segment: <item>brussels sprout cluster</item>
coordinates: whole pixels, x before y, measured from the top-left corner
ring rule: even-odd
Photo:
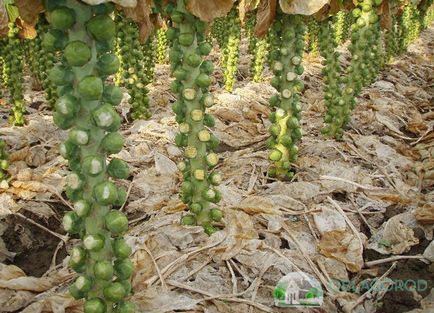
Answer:
[[[401,32],[400,35],[400,53],[404,53],[408,47],[419,35],[422,27],[418,9],[416,5],[413,2],[409,1],[405,6],[399,22]]]
[[[245,24],[245,31],[248,42],[248,53],[251,55],[256,53],[253,52],[255,52],[257,44],[257,38],[255,35],[254,30],[256,22],[256,13],[252,12],[253,13],[250,13]]]
[[[429,28],[428,27],[434,19],[434,5],[433,7],[434,0],[425,0],[427,1],[423,1],[419,4],[420,20],[423,29]]]
[[[290,179],[294,176],[291,170],[291,164],[297,160],[298,154],[298,148],[297,144],[302,137],[302,133],[300,125],[301,113],[302,109],[301,106],[299,93],[304,89],[304,83],[298,78],[304,71],[302,64],[303,55],[305,44],[305,28],[303,20],[301,16],[279,14],[274,22],[273,27],[277,30],[277,34],[280,39],[280,48],[271,52],[272,63],[271,68],[275,76],[271,81],[271,84],[279,93],[270,98],[270,104],[274,109],[269,118],[273,124],[270,128],[271,137],[267,140],[267,145],[271,150],[268,158],[275,163],[269,170],[269,176],[273,177],[286,178]]]
[[[10,100],[13,105],[11,110],[10,123],[16,126],[23,126],[25,122],[23,114],[26,110],[25,105],[23,91],[24,86],[23,85],[24,51],[22,43],[18,36],[19,28],[13,23],[9,23],[9,29],[6,47],[4,48],[5,66],[7,69],[7,78],[10,95]]]
[[[266,62],[269,49],[269,40],[267,36],[266,37],[257,39],[256,41],[256,45],[254,51],[253,58],[251,64],[251,72],[252,78],[254,82],[258,82],[262,81],[264,68]]]
[[[166,35],[167,30],[167,26],[157,30],[156,39],[157,55],[156,59],[159,64],[165,64],[167,60],[168,50],[168,43]]]
[[[397,21],[397,19],[394,15],[392,18],[391,26],[390,28],[385,30],[385,37],[384,35],[385,43],[385,60],[386,62],[390,62],[392,58],[397,56],[399,53],[399,35]]]
[[[350,31],[351,21],[350,17],[351,15],[344,11],[339,11],[334,17],[334,28],[336,40],[336,44],[340,45],[346,42],[349,37]]]
[[[154,36],[150,36],[142,46],[143,52],[143,69],[145,76],[146,80],[145,78],[144,84],[146,85],[150,83],[154,80],[155,70],[155,64],[157,60],[157,47]]]
[[[33,73],[36,74],[40,82],[45,93],[46,99],[49,105],[54,108],[57,98],[57,87],[50,82],[52,81],[48,78],[48,74],[54,65],[56,61],[56,57],[54,51],[49,51],[45,49],[45,43],[49,48],[51,44],[48,40],[44,42],[42,34],[46,33],[48,29],[48,24],[46,20],[44,15],[40,15],[36,28],[38,35],[35,39],[30,41],[30,45],[32,53],[31,56],[31,65]]]
[[[325,118],[325,123],[332,123],[335,116],[337,116],[339,112],[344,116],[346,112],[340,112],[340,104],[343,104],[343,100],[340,99],[342,95],[341,90],[342,86],[341,71],[341,67],[339,61],[339,53],[336,52],[337,44],[335,37],[335,28],[333,28],[330,20],[326,19],[320,23],[319,42],[320,53],[324,60],[323,62],[324,68],[322,69],[323,79],[323,88],[325,104],[327,108],[327,112]]]
[[[354,109],[356,102],[355,98],[361,91],[363,87],[372,82],[372,81],[378,73],[382,58],[381,53],[382,49],[379,40],[380,35],[379,22],[376,6],[381,5],[381,0],[364,0],[354,9],[352,13],[356,20],[352,26],[351,44],[349,50],[353,56],[350,64],[346,70],[346,76],[341,79],[343,84],[340,89],[342,94],[332,95],[332,100],[328,102],[327,112],[325,118],[326,127],[322,129],[322,133],[326,135],[337,139],[341,139],[343,135],[343,130],[350,120],[350,113]],[[335,41],[333,31],[328,31],[330,38],[322,37],[321,40]],[[330,84],[326,78],[325,84]],[[331,62],[326,59],[326,62]],[[329,94],[324,97],[329,97]]]
[[[307,46],[306,44],[307,51],[313,55],[317,55],[319,51],[318,49],[319,47],[319,41],[318,43],[319,37],[319,23],[313,15],[308,18],[306,38]]]
[[[212,62],[203,60],[211,51],[212,47],[205,39],[206,24],[187,11],[184,0],[179,0],[176,6],[168,5],[167,11],[175,25],[167,30],[167,35],[172,44],[169,55],[172,73],[175,78],[171,85],[171,90],[177,94],[177,101],[172,105],[179,127],[179,132],[175,140],[178,147],[182,148],[185,159],[178,164],[178,168],[183,174],[184,180],[181,187],[180,198],[188,207],[191,213],[182,218],[182,224],[187,225],[201,225],[207,234],[211,234],[219,230],[212,222],[219,222],[222,218],[222,211],[215,207],[221,198],[221,194],[216,188],[222,180],[221,175],[215,171],[219,158],[215,151],[220,141],[210,132],[209,128],[214,126],[215,122],[213,117],[204,111],[215,103],[209,91],[211,80],[210,76],[214,70]]]
[[[8,158],[9,156],[8,155],[6,143],[2,140],[0,138],[0,182],[8,178],[8,175],[7,170],[9,166]]]
[[[9,64],[6,62],[7,46],[7,39],[3,38],[1,39],[0,40],[0,63],[1,69],[0,73],[1,79],[1,87],[4,89],[8,89],[9,85],[9,67],[8,69]]]
[[[237,10],[235,6],[234,6],[227,16],[227,21],[228,25],[224,25],[229,29],[228,37],[222,52],[222,60],[221,64],[224,70],[224,83],[226,91],[232,92],[236,81],[237,68],[238,64],[239,55],[239,51],[241,36],[241,25]]]
[[[225,17],[221,17],[213,20],[212,26],[211,29],[211,37],[216,39],[218,45],[221,50],[222,50],[225,45],[227,41],[228,35],[228,29],[226,23],[226,19]]]
[[[153,68],[153,61],[148,60],[149,56],[148,50],[153,48],[148,47],[150,40],[143,47],[139,40],[139,32],[137,24],[133,20],[126,18],[120,11],[116,15],[116,22],[117,28],[116,41],[117,55],[120,61],[121,67],[116,76],[115,81],[117,86],[125,86],[130,96],[129,103],[131,106],[131,117],[134,119],[147,119],[151,117],[151,113],[149,110],[149,105],[148,90],[146,86],[149,82],[150,71],[148,70],[150,62]]]
[[[133,265],[129,257],[132,251],[122,236],[128,230],[128,221],[126,215],[113,207],[122,205],[126,200],[127,190],[115,186],[114,179],[126,179],[129,175],[128,165],[120,159],[112,158],[108,163],[107,158],[110,154],[119,153],[123,146],[123,139],[118,130],[121,123],[121,119],[114,107],[121,102],[122,92],[120,88],[106,83],[107,77],[116,73],[119,68],[119,60],[113,52],[113,47],[116,25],[110,16],[115,8],[111,3],[92,6],[77,0],[46,1],[46,12],[50,27],[44,37],[46,48],[51,51],[61,51],[62,55],[61,63],[55,64],[48,76],[57,87],[59,97],[55,105],[54,121],[61,129],[69,129],[68,138],[60,147],[60,153],[66,159],[72,172],[67,177],[66,193],[73,205],[73,210],[66,213],[63,219],[63,227],[70,234],[78,234],[83,241],[72,249],[68,264],[80,275],[68,290],[75,299],[85,298],[84,313],[103,313],[108,312],[127,313],[134,312],[134,304],[125,300],[131,292],[130,280],[133,270]]]

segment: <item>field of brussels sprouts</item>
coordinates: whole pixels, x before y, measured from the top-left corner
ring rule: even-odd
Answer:
[[[101,313],[164,312],[251,313],[259,312],[434,313],[434,3],[430,0],[34,0],[0,1],[0,312],[49,313]],[[278,304],[287,301],[278,281],[292,272],[305,272],[321,284],[321,307],[285,308]]]

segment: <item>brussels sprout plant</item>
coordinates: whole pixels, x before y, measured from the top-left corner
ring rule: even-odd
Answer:
[[[114,108],[121,101],[122,93],[119,87],[109,85],[105,82],[107,77],[117,72],[120,63],[113,51],[113,46],[116,26],[111,17],[114,7],[111,3],[92,6],[76,0],[46,2],[47,19],[50,23],[48,31],[45,35],[45,48],[51,51],[62,51],[62,62],[54,65],[49,74],[50,79],[56,84],[59,97],[55,105],[54,121],[61,129],[69,129],[68,139],[60,146],[60,153],[68,161],[71,172],[67,178],[67,196],[73,204],[74,210],[66,213],[63,219],[64,229],[71,235],[77,234],[82,239],[81,243],[72,249],[69,264],[79,275],[69,289],[72,296],[77,299],[85,298],[84,313],[123,312],[134,312],[134,305],[126,300],[131,291],[130,278],[133,271],[133,265],[129,257],[131,249],[122,237],[128,228],[128,220],[124,213],[113,208],[126,202],[126,190],[115,186],[114,179],[126,179],[129,175],[128,166],[124,161],[114,158],[107,162],[108,155],[121,151],[123,144],[123,138],[117,131],[122,121]]]
[[[0,140],[0,182],[8,178],[7,170],[9,166],[8,157],[7,147],[5,142],[1,139]]]
[[[150,55],[145,55],[145,51],[153,48],[147,47],[150,41],[143,47],[139,40],[138,25],[132,20],[127,18],[119,11],[116,16],[117,30],[116,40],[117,52],[117,58],[112,60],[111,56],[102,61],[117,67],[120,61],[121,66],[120,70],[116,75],[116,85],[126,87],[130,96],[129,103],[131,106],[131,115],[133,119],[147,119],[151,117],[151,113],[149,110],[149,105],[148,90],[146,86],[149,82],[150,72],[146,69],[153,63],[153,59],[147,61]]]
[[[184,180],[181,186],[180,198],[188,207],[191,213],[183,217],[182,221],[183,225],[201,225],[207,234],[211,234],[219,229],[212,223],[222,220],[222,213],[216,206],[222,196],[216,188],[221,180],[221,175],[214,170],[220,159],[214,151],[219,143],[218,139],[210,132],[209,128],[214,126],[214,118],[205,112],[206,108],[212,106],[214,101],[208,90],[211,83],[211,76],[214,70],[213,64],[209,61],[204,61],[204,57],[210,53],[212,47],[206,40],[205,34],[207,25],[187,11],[185,0],[177,1],[176,7],[168,6],[167,11],[175,25],[168,30],[168,37],[172,44],[170,55],[172,74],[175,78],[171,85],[171,90],[177,94],[177,101],[172,105],[179,127],[179,133],[176,137],[176,144],[183,149],[185,159],[178,164],[178,168],[183,174]]]
[[[280,49],[272,51],[271,57],[273,61],[271,67],[275,76],[271,81],[272,86],[278,91],[278,94],[273,96],[269,101],[274,110],[270,116],[270,120],[273,124],[270,128],[271,138],[266,142],[271,151],[268,158],[275,163],[269,170],[269,176],[290,179],[294,176],[291,170],[291,164],[297,160],[298,154],[298,148],[297,144],[300,140],[302,136],[300,125],[301,111],[300,97],[299,94],[304,88],[304,83],[298,78],[304,71],[302,63],[305,40],[304,36],[305,29],[302,17],[293,15],[289,15],[280,14],[276,20],[274,27],[277,31],[277,35],[280,40]]]

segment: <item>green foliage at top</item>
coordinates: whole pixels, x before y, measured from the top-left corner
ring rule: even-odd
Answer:
[[[78,235],[82,241],[71,250],[69,265],[78,273],[78,277],[69,289],[71,295],[77,299],[85,298],[84,313],[126,313],[135,312],[134,305],[125,299],[131,292],[130,280],[133,270],[133,265],[129,257],[132,251],[122,236],[128,230],[128,221],[125,214],[115,209],[125,203],[127,193],[125,189],[116,186],[115,179],[126,179],[129,175],[128,166],[124,161],[114,158],[108,159],[109,155],[120,152],[124,142],[118,131],[121,119],[114,107],[120,103],[122,96],[120,89],[106,83],[108,76],[116,73],[119,67],[119,61],[113,51],[115,22],[109,17],[115,7],[110,4],[91,6],[77,0],[67,0],[47,8],[47,18],[51,23],[47,32],[48,36],[44,44],[45,49],[62,54],[61,62],[54,65],[49,74],[50,80],[57,85],[58,98],[55,105],[54,122],[62,129],[68,129],[68,139],[60,146],[60,153],[68,162],[71,172],[67,178],[66,194],[73,205],[73,210],[66,213],[63,219],[63,227],[70,235]]]
[[[181,186],[180,198],[188,207],[191,213],[183,217],[182,223],[186,225],[201,225],[207,234],[211,234],[219,229],[213,224],[222,220],[222,212],[215,206],[221,200],[221,193],[215,188],[221,181],[221,175],[214,170],[219,160],[217,154],[213,152],[217,147],[219,143],[218,139],[210,132],[209,128],[214,126],[214,118],[206,112],[206,108],[214,105],[214,100],[208,89],[211,83],[211,76],[214,70],[213,64],[208,61],[204,61],[204,57],[208,55],[213,47],[205,40],[206,24],[189,13],[186,9],[184,1],[177,1],[177,7],[167,6],[167,12],[175,23],[173,27],[168,30],[168,36],[172,43],[170,58],[172,74],[175,78],[171,85],[171,90],[177,94],[177,101],[172,105],[179,127],[179,133],[176,137],[175,142],[183,151],[185,159],[178,164],[178,168],[183,174],[184,181]]]

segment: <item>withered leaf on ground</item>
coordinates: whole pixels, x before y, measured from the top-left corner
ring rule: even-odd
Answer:
[[[117,4],[123,7],[136,7],[137,3],[145,0],[82,0],[82,1],[91,5],[96,5],[104,3],[112,2]],[[29,0],[31,1],[33,0]]]
[[[231,9],[235,1],[233,0],[209,0],[205,1],[201,0],[190,0],[187,4],[188,11],[203,21],[210,22],[214,19],[218,17],[222,17],[226,15]]]
[[[333,258],[342,262],[346,265],[347,269],[352,272],[356,272],[360,271],[364,263],[362,254],[363,250],[362,244],[356,236],[347,230],[334,230],[323,234],[319,243],[318,248],[323,255]]]

